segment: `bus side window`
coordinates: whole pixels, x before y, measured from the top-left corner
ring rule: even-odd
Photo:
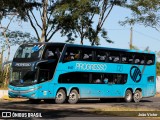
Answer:
[[[129,64],[133,64],[134,59],[135,55],[132,53],[127,53],[127,57],[128,59],[127,63]]]
[[[70,47],[72,48],[67,48],[67,50],[65,54],[64,59],[63,61],[66,62],[78,60],[80,60],[81,51],[79,49],[75,48]]]
[[[149,65],[153,63],[153,61],[152,60],[148,60],[147,63],[147,65]]]
[[[55,59],[58,60],[60,56],[60,52],[61,48],[53,48],[53,46],[47,46],[47,49],[46,47],[45,51],[43,55],[43,59],[47,59],[47,60],[51,59]]]
[[[155,64],[154,63],[154,61],[155,57],[152,53],[151,55],[146,55],[146,63],[144,64],[149,65]]]
[[[96,51],[96,61],[101,62],[105,62],[106,60],[106,56],[107,58],[106,53],[105,51]]]
[[[91,49],[82,49],[82,60],[85,61],[93,61],[93,57],[94,59],[93,54],[93,53]]]
[[[117,84],[125,84],[127,81],[127,74],[114,74],[114,83]]]
[[[92,79],[93,83],[99,84],[97,83],[102,83],[102,77],[100,73],[92,73]]]
[[[111,52],[109,56],[109,60],[108,58],[109,62],[114,63],[119,63],[120,61],[120,56],[119,52],[118,52],[114,51],[116,52]]]
[[[135,56],[134,63],[140,65],[146,64],[145,63],[145,55],[140,53],[136,53]]]
[[[68,83],[66,84],[72,83],[82,84],[86,83],[84,84],[89,84],[90,83],[89,80],[89,73],[74,72],[70,72],[72,73],[65,73],[60,75],[58,81],[60,83]],[[78,76],[80,77],[77,77]]]
[[[108,74],[107,72],[105,75],[104,73],[104,77],[103,80],[105,84],[125,84],[127,81],[127,74],[120,74],[110,73]]]

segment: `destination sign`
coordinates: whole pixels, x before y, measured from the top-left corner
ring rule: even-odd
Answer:
[[[107,65],[103,64],[96,64],[82,63],[76,63],[75,69],[82,70],[96,70],[105,71],[107,69]]]
[[[32,65],[31,63],[16,63],[15,66],[20,67],[28,67]]]

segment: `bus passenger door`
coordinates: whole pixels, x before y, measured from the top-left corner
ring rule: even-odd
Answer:
[[[49,96],[49,80],[48,82],[49,78],[49,70],[45,69],[39,69],[38,72],[39,73],[38,80],[40,90],[39,88],[38,93],[38,98],[48,98]]]

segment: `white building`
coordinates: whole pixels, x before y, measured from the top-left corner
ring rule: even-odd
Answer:
[[[160,76],[157,76],[157,77],[156,81],[157,79],[156,83],[157,81],[156,86],[157,92],[160,93]]]

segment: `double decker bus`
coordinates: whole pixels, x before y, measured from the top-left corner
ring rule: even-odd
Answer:
[[[127,102],[132,102],[130,101],[138,102],[144,97],[150,97],[155,95],[156,91],[156,63],[155,54],[152,52],[148,52],[133,50],[111,48],[80,45],[60,43],[31,43],[21,45],[16,52],[13,60],[11,72],[11,77],[9,85],[9,97],[14,98],[22,97],[27,98],[34,103],[39,103],[42,99],[46,102],[54,101],[58,104],[61,104],[67,101],[72,104],[77,103],[79,99],[86,98],[88,99],[97,98],[104,100],[107,98],[123,98]]]

